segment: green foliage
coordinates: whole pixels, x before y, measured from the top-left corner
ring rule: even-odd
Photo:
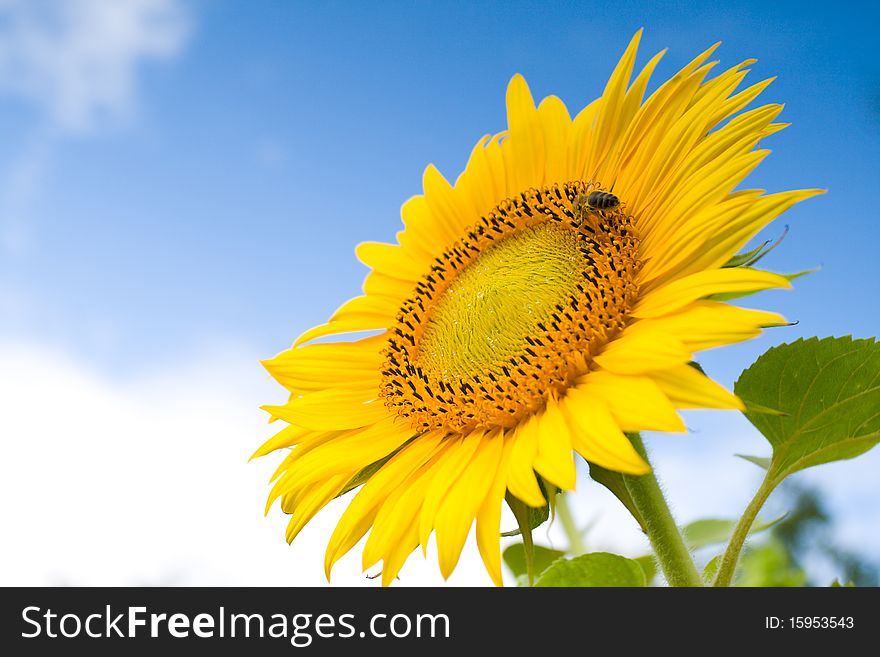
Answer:
[[[559,491],[555,486],[547,483],[539,476],[537,480],[542,493],[549,502],[540,507],[531,507],[525,506],[528,520],[527,524],[529,529],[532,530],[540,526],[550,518],[551,505]],[[522,527],[518,527],[512,530],[500,533],[502,537],[510,537],[517,536],[522,534]]]
[[[769,239],[754,249],[734,256],[722,266],[726,268],[749,266],[755,264],[779,245],[787,235],[788,231],[787,225],[778,239],[772,243]]]
[[[538,527],[549,519],[549,504],[538,508],[528,507],[528,525],[530,529],[534,529]],[[511,537],[523,534],[520,528],[511,530],[500,533],[502,537]]]
[[[653,555],[643,555],[645,556],[638,557],[634,559],[642,568],[644,572],[647,586],[651,586],[658,573],[658,565],[656,559]]]
[[[789,509],[788,513],[770,528],[768,537],[760,543],[752,543],[747,547],[741,560],[733,584],[739,586],[827,586],[827,580],[817,581],[810,578],[805,565],[821,565],[832,571],[841,573],[836,582],[847,582],[847,586],[877,586],[880,569],[876,561],[839,545],[833,525],[833,517],[825,505],[824,499],[817,489],[788,481],[783,484],[776,499],[779,506]],[[716,556],[704,568],[704,581],[713,581],[721,558]]]
[[[727,542],[733,533],[737,521],[722,519],[702,519],[690,523],[682,528],[682,534],[689,548],[694,550],[711,545]],[[754,534],[768,529],[782,520],[786,516],[782,516],[774,520],[762,523],[758,522],[752,526],[749,533]]]
[[[791,555],[782,542],[776,539],[772,539],[763,544],[747,548],[742,557],[736,585],[747,587],[796,587],[805,586],[808,582],[806,572],[793,560]]]
[[[505,549],[502,556],[505,563],[519,581],[528,574],[528,566],[526,552],[522,543],[517,543],[509,546]],[[540,575],[556,560],[565,556],[565,552],[538,545],[533,545],[533,567],[535,575]]]
[[[541,587],[643,587],[647,584],[645,573],[639,562],[618,555],[605,552],[597,552],[582,555],[570,560],[562,559],[557,560],[540,576],[535,585]]]
[[[644,532],[645,524],[628,491],[621,473],[608,470],[589,461],[589,472],[592,479],[597,482],[603,485],[619,499],[636,520]]]
[[[801,484],[794,484],[791,480],[784,483],[780,491],[782,495],[780,503],[790,510],[784,520],[772,528],[772,536],[783,544],[795,563],[800,565],[822,563],[829,569],[840,574],[839,580],[851,583],[855,586],[876,587],[880,582],[880,565],[875,560],[839,544],[837,532],[834,531],[833,516],[820,490]],[[807,586],[821,586],[825,582],[808,579]]]
[[[715,578],[721,561],[722,555],[717,555],[708,561],[702,572],[702,578],[705,583],[710,584]]]
[[[771,458],[767,457],[762,457],[750,455],[736,454],[734,455],[752,463],[764,470],[768,470],[771,464]]]
[[[735,385],[735,391],[749,407],[753,404],[785,412],[786,416],[775,416],[747,410],[746,415],[771,444],[773,451],[768,477],[776,483],[798,470],[828,462],[858,456],[880,442],[880,346],[873,339],[859,340],[845,337],[801,340],[770,349],[742,374]]]
[[[365,467],[354,476],[337,495],[337,498],[364,484],[386,463],[391,459],[396,452],[395,452]]]
[[[518,500],[508,500],[523,532],[524,544],[511,546],[504,551],[504,561],[520,582],[545,587],[572,586],[648,586],[655,580],[660,564],[669,583],[694,586],[694,579],[681,576],[695,566],[689,552],[728,542],[725,553],[711,558],[695,581],[720,586],[814,586],[802,564],[824,561],[842,575],[830,586],[877,586],[880,570],[873,561],[856,552],[840,547],[830,533],[830,517],[815,492],[787,483],[781,489],[789,493],[789,513],[768,523],[754,521],[771,492],[793,472],[824,463],[858,456],[880,442],[880,345],[873,339],[856,340],[848,337],[799,340],[770,349],[743,373],[735,385],[735,392],[745,402],[746,416],[771,444],[772,456],[737,455],[766,471],[765,479],[740,520],[701,519],[678,530],[672,519],[643,488],[633,487],[630,478],[589,463],[591,477],[612,492],[622,502],[649,537],[655,553],[634,560],[610,553],[589,553],[567,559],[564,552],[531,544],[531,529],[546,521],[553,509],[553,493],[546,498],[552,502],[543,509],[530,509]],[[747,266],[764,252],[765,244],[736,266]],[[767,530],[767,537],[743,548],[747,537]],[[657,525],[655,517],[665,517],[665,525]],[[636,446],[642,445],[637,436],[630,436]],[[570,537],[576,527],[565,528]]]

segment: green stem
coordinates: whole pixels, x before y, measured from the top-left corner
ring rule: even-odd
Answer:
[[[532,538],[532,529],[529,521],[528,508],[522,501],[512,495],[508,492],[505,498],[517,522],[523,541],[524,554],[526,562],[528,582],[529,587],[534,586],[534,546]]]
[[[569,544],[569,553],[573,556],[578,556],[586,552],[586,547],[583,541],[581,534],[576,525],[567,501],[567,494],[557,496],[556,502],[556,512],[562,524],[562,527]]]
[[[755,495],[748,505],[738,522],[731,537],[729,544],[722,557],[713,586],[718,587],[727,587],[731,585],[742,548],[759,511],[777,484],[775,479],[770,477],[769,471]]]
[[[644,527],[661,568],[669,584],[678,587],[701,587],[703,583],[678,527],[675,522],[655,476],[652,471],[647,474],[638,476],[630,475],[623,475],[624,483],[636,508],[644,521]],[[628,434],[637,452],[648,462],[648,457],[640,436],[636,434]]]

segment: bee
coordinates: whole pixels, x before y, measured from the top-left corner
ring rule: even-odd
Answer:
[[[617,207],[621,202],[618,197],[608,192],[594,191],[585,197],[581,195],[577,198],[575,202],[579,209],[583,209],[586,206],[592,209],[601,211],[610,210]]]

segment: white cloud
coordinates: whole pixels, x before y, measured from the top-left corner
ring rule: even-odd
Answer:
[[[136,94],[137,69],[142,61],[168,59],[181,51],[189,31],[189,19],[178,0],[0,0],[0,91],[25,98],[40,105],[56,124],[67,131],[78,132],[89,131],[107,120],[123,118],[131,111]]]
[[[0,463],[0,516],[4,521],[4,559],[0,560],[0,585],[134,585],[143,584],[323,586],[323,548],[347,500],[336,500],[288,547],[283,538],[287,518],[275,506],[266,519],[262,513],[270,475],[279,458],[246,459],[256,446],[273,433],[258,405],[278,401],[284,394],[258,367],[256,355],[239,345],[212,344],[188,360],[127,379],[107,376],[57,350],[35,342],[0,340],[0,431],[4,457]],[[734,516],[742,509],[756,483],[756,467],[729,456],[744,444],[734,433],[714,435],[712,449],[693,449],[697,437],[663,436],[651,441],[658,473],[680,522],[703,516]],[[877,469],[880,453],[814,470],[814,482],[823,484],[840,522],[838,534],[845,543],[863,550],[880,550]],[[615,498],[582,475],[571,505],[579,525],[592,525],[586,540],[591,551],[608,550],[636,556],[648,550],[645,538]],[[410,557],[396,586],[443,584],[433,548],[426,560],[417,552]],[[449,585],[491,585],[471,539]],[[356,548],[333,569],[334,585],[379,586],[360,572],[360,546]],[[536,531],[535,542],[565,547],[559,522]],[[514,526],[507,516],[503,528]]]
[[[262,512],[268,490],[268,479],[279,459],[246,460],[252,451],[273,433],[258,405],[279,399],[280,389],[261,372],[256,355],[243,349],[220,344],[192,360],[124,382],[108,378],[59,351],[38,344],[7,341],[0,343],[0,428],[4,457],[0,463],[0,516],[4,521],[4,557],[0,562],[0,585],[132,585],[143,584],[324,586],[323,549],[345,502],[341,499],[316,518],[290,547],[283,541],[287,517],[274,508],[266,519]],[[427,560],[414,554],[397,585],[442,584],[434,552]],[[469,546],[451,585],[490,585],[474,545]],[[358,547],[334,568],[333,584],[378,586],[361,574]]]

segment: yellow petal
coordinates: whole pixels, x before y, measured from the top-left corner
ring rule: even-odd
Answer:
[[[642,208],[646,196],[652,188],[652,180],[643,175],[661,140],[670,126],[688,106],[710,66],[700,67],[718,45],[716,44],[702,53],[669,80],[660,86],[639,108],[620,140],[619,170],[614,185],[626,200],[628,207],[637,212]]]
[[[418,545],[418,523],[416,519],[412,519],[409,523],[396,544],[392,546],[390,550],[383,559],[382,576],[382,585],[386,587],[390,585],[397,576],[400,570],[408,557]]]
[[[356,254],[359,260],[369,267],[379,272],[414,283],[427,273],[425,263],[413,257],[411,253],[396,245],[374,242],[364,242],[357,245]]]
[[[509,136],[502,146],[507,173],[508,191],[512,195],[533,187],[538,187],[543,184],[544,162],[544,150],[543,135],[536,108],[525,79],[517,73],[510,81],[507,91],[507,105]]]
[[[442,439],[442,434],[438,432],[430,432],[413,441],[393,457],[371,477],[357,494],[343,514],[332,535],[328,544],[325,556],[325,573],[329,581],[330,574],[333,564],[354,546],[367,532],[376,516],[381,505],[396,488],[434,455]]]
[[[650,471],[649,465],[640,457],[622,431],[606,406],[599,398],[591,396],[589,392],[575,387],[570,389],[560,405],[572,431],[572,443],[576,451],[589,461],[610,470],[631,474],[644,474]]]
[[[744,406],[740,399],[717,383],[687,364],[666,370],[650,373],[649,376],[677,408],[708,408],[744,410]]]
[[[380,352],[385,343],[384,338],[374,336],[361,341],[312,344],[289,349],[262,363],[272,377],[292,392],[301,393],[322,390],[328,388],[360,388],[373,387],[378,390],[381,366],[383,358]]]
[[[606,160],[622,133],[621,115],[625,100],[626,93],[633,70],[639,43],[642,33],[641,29],[635,33],[623,55],[616,66],[604,90],[600,107],[596,120],[596,127],[593,133],[593,143],[591,151],[594,168],[589,172],[588,179],[594,179],[598,176],[599,168]]]
[[[450,245],[461,236],[462,231],[476,219],[467,212],[467,205],[460,200],[460,192],[454,189],[440,172],[433,165],[429,165],[425,170],[423,177],[423,183],[426,201],[432,216],[434,227],[445,238],[443,246]]]
[[[449,490],[461,474],[467,468],[470,461],[483,438],[484,432],[480,431],[474,431],[464,437],[456,439],[449,438],[444,445],[445,453],[434,466],[436,472],[431,482],[422,507],[419,522],[419,541],[426,552],[429,536],[434,527],[436,514]]]
[[[395,551],[395,547],[410,533],[411,528],[418,528],[417,522],[426,493],[436,471],[432,467],[434,461],[430,461],[417,470],[392,492],[380,509],[375,519],[362,555],[362,566],[365,571],[382,558],[388,562],[388,555]],[[410,547],[407,554],[418,544],[417,530],[412,536],[415,544]]]
[[[344,474],[331,477],[310,489],[304,497],[298,501],[295,511],[286,509],[285,510],[293,513],[286,530],[286,540],[290,544],[306,524],[328,503],[340,493],[350,478],[351,474]]]
[[[354,432],[350,430],[343,431],[325,432],[321,431],[310,431],[300,440],[295,449],[291,449],[287,455],[278,466],[269,481],[274,481],[291,467],[294,461],[300,458],[305,454],[327,443],[343,436]],[[299,429],[295,427],[287,427],[288,428]],[[270,496],[270,503],[272,499]]]
[[[351,475],[391,454],[412,437],[413,433],[409,427],[397,427],[390,418],[358,432],[349,432],[306,453],[298,456],[287,469],[286,473],[274,486],[269,499],[286,493],[295,487],[300,488],[308,486],[326,477],[346,472]]]
[[[401,302],[412,294],[414,290],[414,283],[409,281],[375,271],[370,271],[364,280],[363,289],[367,295],[376,295],[385,296]]]
[[[695,220],[701,210],[714,207],[722,200],[770,153],[766,150],[757,150],[734,157],[730,162],[717,163],[708,171],[703,171],[700,176],[694,176],[674,192],[665,196],[662,203],[653,208],[649,216],[646,212],[644,221],[653,226],[653,231],[644,230],[642,236],[642,248],[648,253],[666,249],[666,245],[677,233],[690,230],[692,226],[701,225],[705,234],[705,222]]]
[[[631,314],[638,318],[654,318],[674,312],[694,301],[713,294],[737,292],[750,292],[772,288],[790,288],[791,284],[785,277],[770,272],[743,267],[730,267],[698,272],[671,282],[642,296]]]
[[[658,283],[700,271],[720,267],[745,245],[758,231],[784,211],[800,201],[824,192],[820,190],[799,190],[757,197],[754,192],[732,197],[727,201],[705,210],[692,220],[688,230],[678,232],[664,241],[662,253],[658,251],[652,254],[645,264],[639,279],[645,284],[656,279]]]
[[[654,381],[646,376],[633,376],[619,375],[604,371],[595,371],[578,379],[578,389],[602,402],[606,405],[618,426],[624,431],[635,431],[650,430],[676,432],[686,431],[684,424],[673,406]]]
[[[381,329],[386,331],[388,327],[387,317],[383,315],[368,315],[364,314],[350,319],[329,322],[310,329],[301,334],[294,342],[293,346],[296,347],[310,341],[323,336],[347,333],[356,333]]]
[[[541,507],[546,503],[534,473],[534,465],[538,447],[539,431],[539,420],[537,416],[533,415],[526,420],[515,429],[513,437],[510,441],[512,445],[507,477],[507,487],[513,495],[528,505],[536,508]]]
[[[702,300],[691,303],[678,312],[654,319],[643,319],[627,328],[629,334],[636,335],[644,332],[652,334],[661,333],[678,338],[690,351],[697,351],[747,340],[760,334],[763,327],[780,326],[787,323],[784,317],[776,313],[743,308],[720,302]]]
[[[495,478],[501,458],[504,439],[497,433],[484,437],[464,471],[449,489],[435,517],[434,521],[440,569],[444,578],[448,578],[456,566],[469,531],[478,510]]]
[[[694,96],[686,107],[681,107],[682,113],[659,135],[660,141],[650,160],[642,174],[645,180],[650,180],[652,190],[646,193],[642,202],[642,214],[649,216],[654,215],[658,200],[668,198],[681,188],[682,183],[670,184],[684,163],[688,162],[694,149],[714,125],[713,119],[720,101],[734,89],[745,74],[735,67],[699,87],[689,87]],[[657,227],[657,223],[648,221],[642,237],[645,237]]]
[[[705,167],[712,166],[714,161],[726,161],[751,150],[763,137],[767,136],[767,129],[771,122],[782,110],[781,104],[763,106],[744,113],[732,119],[726,124],[703,138],[688,154],[686,159],[680,163],[665,185],[667,191],[681,188],[690,177],[696,175]]]
[[[621,374],[637,374],[665,368],[688,362],[693,358],[691,352],[675,337],[657,330],[637,332],[626,331],[618,338],[610,342],[601,353],[594,358],[594,362],[606,370]]]
[[[472,151],[466,169],[456,181],[455,188],[464,198],[470,201],[470,210],[475,222],[477,217],[485,215],[497,205],[504,197],[506,185],[504,179],[498,180],[495,174],[496,169],[503,169],[503,160],[493,167],[492,158],[493,154],[501,159],[500,152],[493,151],[487,148],[490,136],[486,134],[476,145]]]
[[[314,433],[310,430],[293,426],[288,426],[277,433],[254,452],[250,459],[268,454],[278,449],[289,447],[295,445],[306,436]]]
[[[552,398],[547,402],[546,411],[537,418],[538,448],[534,464],[535,469],[546,479],[561,489],[574,490],[576,485],[576,474],[572,451],[570,432],[556,400]]]
[[[335,311],[331,317],[331,321],[338,320],[345,320],[365,315],[382,315],[386,317],[389,323],[393,321],[399,311],[399,303],[394,299],[385,296],[371,295],[364,295],[352,299],[343,304],[340,308]]]
[[[505,439],[501,459],[494,479],[477,513],[476,520],[476,533],[478,548],[484,563],[489,574],[496,586],[502,586],[500,539],[500,525],[501,507],[506,491],[507,471],[510,461],[514,441],[508,435]]]
[[[291,399],[285,406],[268,405],[261,407],[274,416],[294,425],[316,430],[330,430],[351,429],[371,425],[388,417],[389,412],[382,400],[377,398],[378,390],[373,388],[343,390],[329,389],[311,393]]]
[[[567,148],[568,134],[571,124],[571,119],[563,102],[555,96],[551,96],[544,99],[538,107],[538,113],[544,136],[545,152],[545,173],[543,177],[546,184],[567,182],[574,177],[568,170]]]

